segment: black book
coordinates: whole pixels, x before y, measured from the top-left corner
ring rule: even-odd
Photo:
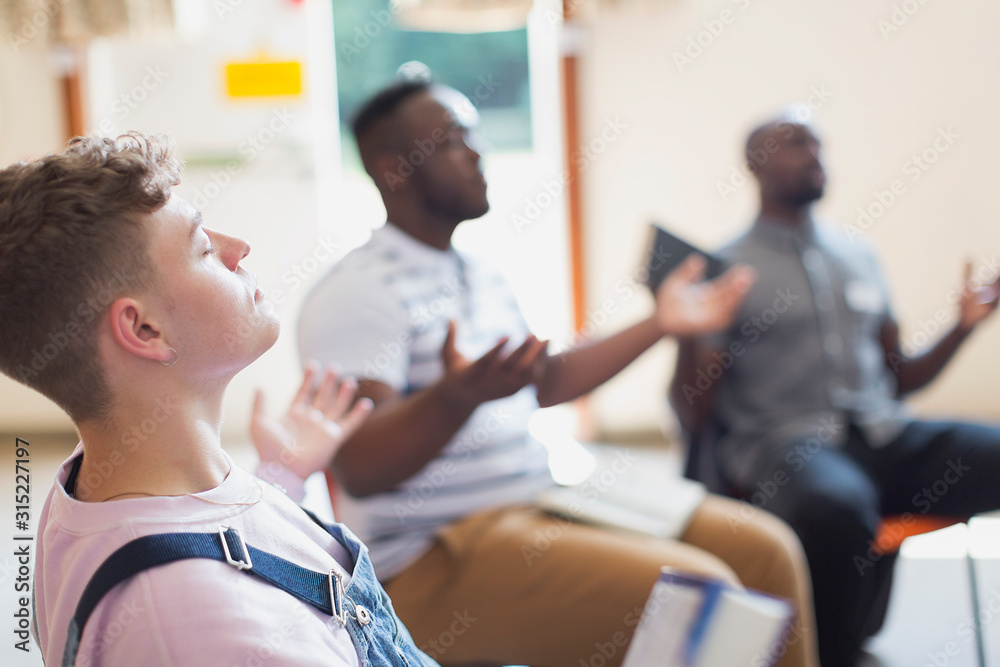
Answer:
[[[728,266],[724,261],[698,248],[669,232],[657,223],[651,223],[651,240],[647,257],[646,268],[648,272],[646,283],[653,292],[666,277],[670,273],[680,265],[691,253],[697,253],[706,259],[705,280],[711,280],[724,273]]]

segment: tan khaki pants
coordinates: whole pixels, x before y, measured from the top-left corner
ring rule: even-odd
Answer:
[[[781,667],[818,667],[810,585],[805,559],[795,534],[779,519],[753,506],[711,495],[698,509],[680,542],[632,535],[569,522],[529,507],[512,507],[472,515],[448,527],[430,552],[385,585],[397,611],[419,646],[443,664],[495,663],[524,664],[534,667],[613,667],[620,664],[645,602],[663,564],[717,578],[793,600],[800,616],[786,643],[775,647]]]

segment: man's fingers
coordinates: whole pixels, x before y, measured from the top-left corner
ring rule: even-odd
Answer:
[[[732,267],[720,276],[711,281],[708,285],[713,289],[734,293],[738,296],[745,294],[753,285],[756,280],[756,273],[751,267],[744,265],[737,265]]]
[[[509,341],[509,337],[504,336],[498,341],[496,345],[474,362],[471,367],[476,372],[483,372],[483,370],[498,362],[504,348]]]
[[[502,360],[501,368],[507,370],[517,368],[525,356],[531,352],[532,348],[538,341],[534,335],[529,335],[521,345]]]
[[[441,355],[447,367],[458,353],[455,345],[456,327],[454,320],[449,320],[448,324],[448,328],[445,340],[442,346],[442,350]]]
[[[312,401],[312,407],[325,412],[336,396],[337,382],[337,374],[333,368],[329,367],[324,371],[315,395]]]
[[[705,258],[699,254],[695,253],[691,253],[680,265],[668,274],[664,281],[664,284],[693,284],[703,281],[707,262]]]
[[[293,399],[292,404],[309,402],[309,398],[313,390],[313,386],[314,378],[320,367],[319,362],[312,360],[305,365],[303,373],[303,379]]]
[[[527,375],[527,381],[532,380],[534,369],[534,365],[545,352],[548,344],[548,340],[539,340],[532,335],[519,350],[520,354],[516,360],[506,360],[505,367],[512,361],[515,362],[508,368],[519,375]]]
[[[987,286],[981,287],[975,290],[974,294],[976,298],[976,302],[982,304],[988,304],[992,306],[996,306],[1000,297],[1000,293],[995,283]]]
[[[729,275],[735,288],[743,293],[748,292],[756,282],[757,278],[757,272],[750,266],[741,264],[733,267],[726,271],[725,275]]]
[[[337,421],[342,430],[343,436],[345,439],[350,437],[372,412],[374,404],[369,398],[362,398],[357,401],[345,417]]]
[[[358,389],[358,384],[356,379],[352,377],[348,377],[341,382],[336,394],[335,398],[325,411],[328,417],[334,419],[338,419],[347,412],[353,401]]]
[[[252,424],[265,418],[266,414],[266,403],[264,395],[260,389],[256,389],[254,399],[252,410]]]
[[[737,307],[743,300],[756,280],[756,273],[749,267],[740,265],[731,268],[722,275],[709,283],[705,295],[705,301],[727,309]]]
[[[523,378],[526,384],[536,381],[541,370],[538,365],[539,361],[547,356],[547,350],[548,340],[536,340],[529,354],[525,356],[516,370]]]

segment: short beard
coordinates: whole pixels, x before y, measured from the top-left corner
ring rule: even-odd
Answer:
[[[789,202],[797,206],[803,206],[817,201],[823,197],[824,193],[824,187],[820,187],[818,188],[805,188],[789,196]]]

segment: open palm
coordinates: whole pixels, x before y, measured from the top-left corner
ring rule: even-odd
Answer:
[[[318,387],[313,391],[314,380],[319,370],[317,365],[311,364],[306,367],[302,383],[285,415],[279,419],[267,417],[264,395],[259,389],[256,394],[251,422],[251,436],[262,462],[278,462],[303,479],[329,465],[342,444],[352,435],[373,409],[370,399],[354,400],[357,390],[357,382],[350,378],[338,383],[337,375],[331,368],[325,371]]]
[[[745,266],[734,266],[721,276],[709,282],[702,282],[706,262],[700,255],[692,255],[667,276],[656,292],[656,318],[664,334],[684,337],[702,335],[722,330],[731,325],[740,305],[756,279],[753,270]]]
[[[964,268],[963,289],[960,304],[960,314],[961,326],[970,330],[996,310],[1000,299],[1000,276],[996,277],[993,281],[977,287],[972,280],[972,263],[967,261]]]

